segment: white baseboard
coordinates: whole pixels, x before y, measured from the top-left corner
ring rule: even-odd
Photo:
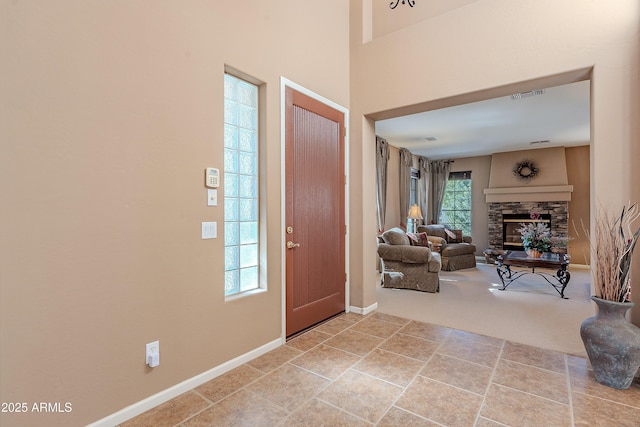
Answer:
[[[161,404],[205,383],[233,369],[258,357],[284,344],[282,339],[279,338],[253,350],[173,386],[97,421],[88,425],[88,427],[111,427],[116,426]]]
[[[376,310],[377,310],[378,306],[377,302],[365,308],[350,306],[350,312],[352,312],[357,314],[366,315]]]

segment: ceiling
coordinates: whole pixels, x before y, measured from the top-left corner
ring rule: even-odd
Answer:
[[[386,139],[390,145],[400,148],[406,148],[413,153],[433,160],[488,155],[492,153],[564,146],[590,145],[590,80],[585,80],[574,83],[545,88],[543,94],[531,96],[531,92],[525,92],[519,100],[507,96],[383,120],[375,121],[376,135]],[[436,137],[436,141],[428,141],[428,137]],[[538,141],[550,141],[542,143],[531,144]]]

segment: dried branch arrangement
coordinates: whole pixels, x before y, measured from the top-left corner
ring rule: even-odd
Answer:
[[[600,207],[596,213],[593,240],[589,234],[589,230],[584,230],[590,241],[592,252],[595,256],[595,263],[592,272],[594,280],[596,297],[611,301],[622,302],[629,301],[631,292],[630,269],[633,252],[640,233],[640,228],[633,232],[631,228],[634,222],[640,218],[640,213],[637,203],[628,203],[619,215]]]

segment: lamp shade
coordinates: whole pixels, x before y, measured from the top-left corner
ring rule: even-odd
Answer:
[[[408,218],[415,219],[413,220],[419,219],[423,219],[420,206],[416,204],[415,204],[411,206],[408,216]]]

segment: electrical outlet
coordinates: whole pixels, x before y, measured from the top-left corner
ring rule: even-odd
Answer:
[[[145,360],[146,364],[151,367],[155,367],[159,365],[159,341],[155,341],[150,343],[146,344],[146,353]]]

